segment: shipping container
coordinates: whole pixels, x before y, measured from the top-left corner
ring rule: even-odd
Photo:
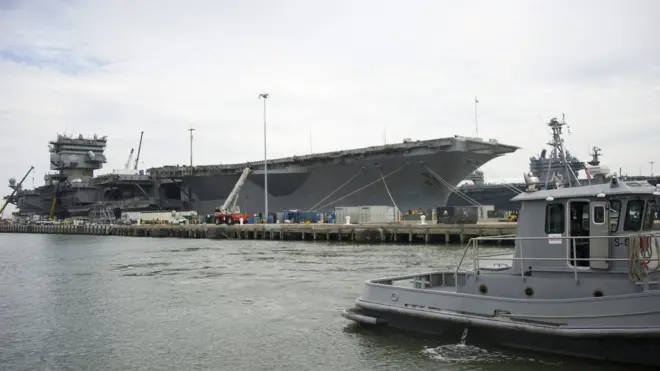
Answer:
[[[388,223],[397,221],[399,217],[399,212],[394,207],[385,205],[370,205],[368,206],[344,207],[336,207],[335,209],[336,223],[341,224],[345,224],[346,220],[346,216],[350,216],[350,224],[371,224]]]
[[[397,210],[393,207],[389,206],[365,206],[360,208],[358,219],[358,224],[375,224],[388,223],[397,222],[399,214]]]

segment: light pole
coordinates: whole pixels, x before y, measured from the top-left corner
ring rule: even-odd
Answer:
[[[192,148],[193,140],[193,131],[197,130],[191,127],[187,130],[190,132],[190,165],[192,168],[193,164],[193,146]]]
[[[266,129],[267,127],[266,122],[266,118],[267,100],[270,94],[266,93],[262,93],[258,95],[258,99],[263,99],[264,104],[263,109],[263,114],[264,136],[264,209],[264,213],[265,221],[267,224],[268,218],[268,181],[267,174],[268,176],[267,167],[267,133]]]

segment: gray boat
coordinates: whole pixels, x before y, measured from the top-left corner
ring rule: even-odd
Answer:
[[[647,182],[621,180],[615,175],[596,174],[590,185],[560,186],[554,189],[536,190],[536,180],[525,173],[526,189],[514,198],[522,204],[516,236],[495,238],[514,241],[513,255],[495,256],[486,253],[479,247],[493,237],[470,239],[457,268],[450,270],[368,280],[354,307],[341,312],[345,318],[367,325],[387,326],[459,339],[467,329],[467,341],[476,344],[494,344],[530,350],[626,363],[660,366],[660,270],[660,234],[652,231],[653,215],[660,200],[660,189]]]

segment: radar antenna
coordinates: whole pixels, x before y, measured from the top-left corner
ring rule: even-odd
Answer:
[[[589,154],[592,156],[592,160],[587,163],[591,165],[594,166],[598,166],[600,163],[599,156],[602,155],[601,151],[602,151],[598,146],[594,146],[592,149],[592,152]]]
[[[552,140],[546,144],[552,147],[551,151],[550,160],[548,164],[548,170],[545,179],[545,187],[547,190],[548,184],[552,179],[563,183],[565,182],[569,187],[573,185],[573,179],[579,186],[579,181],[576,175],[571,168],[567,160],[566,152],[564,145],[564,141],[562,137],[563,133],[562,131],[564,126],[567,126],[564,119],[564,115],[562,113],[562,119],[561,123],[557,118],[552,118],[548,124],[552,131]],[[551,176],[550,172],[551,172],[552,159],[558,158],[561,166],[566,174],[560,174],[558,170]]]

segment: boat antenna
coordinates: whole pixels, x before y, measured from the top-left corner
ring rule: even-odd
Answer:
[[[569,187],[573,185],[573,179],[575,179],[579,186],[579,180],[571,168],[567,160],[566,149],[565,151],[562,128],[567,125],[564,119],[566,115],[562,114],[562,122],[558,121],[556,118],[552,118],[548,124],[552,131],[552,140],[546,144],[552,147],[548,165],[548,171],[545,180],[545,188],[547,189],[550,178],[556,178],[557,172],[556,170],[552,177],[550,176],[552,161],[555,157],[559,160],[561,168],[563,167]]]

